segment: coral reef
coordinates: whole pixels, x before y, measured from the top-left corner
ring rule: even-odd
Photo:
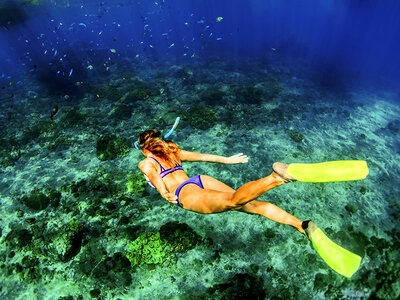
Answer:
[[[252,104],[257,104],[261,102],[261,98],[263,94],[263,92],[260,88],[256,88],[253,86],[242,87],[238,92],[239,98],[240,98],[242,102]]]
[[[203,130],[205,130],[214,126],[217,120],[216,113],[213,109],[207,106],[203,105],[197,105],[190,108],[188,112],[182,112],[182,118],[186,119],[189,121],[190,125],[196,128]]]
[[[81,248],[83,236],[83,224],[73,221],[66,225],[62,231],[54,238],[52,243],[50,247],[52,251],[54,251],[62,262],[66,262],[68,261],[78,254]]]
[[[303,141],[304,137],[304,136],[300,131],[296,130],[289,130],[289,136],[294,142],[299,143]]]
[[[46,209],[49,204],[50,204],[50,200],[44,193],[40,192],[34,192],[29,195],[30,196],[25,196],[22,198],[22,202],[28,207],[34,210],[41,210]]]
[[[121,158],[127,156],[131,148],[131,144],[129,140],[123,137],[117,137],[114,135],[103,135],[97,140],[96,153],[98,159],[103,161],[116,159],[117,158]]]
[[[214,87],[210,87],[203,91],[200,95],[201,100],[202,100],[208,105],[220,105],[224,104],[222,102],[223,98],[225,95],[224,91],[223,93],[219,88]]]
[[[139,171],[134,174],[130,174],[127,178],[127,184],[126,182],[127,191],[136,195],[142,196],[146,193],[146,189],[147,183],[143,175],[140,171]]]
[[[141,236],[131,243],[128,249],[127,257],[133,265],[152,264],[159,264],[163,266],[170,266],[176,263],[176,258],[173,252],[172,246],[160,239],[160,232],[147,232]]]
[[[257,299],[261,300],[265,299],[267,294],[264,289],[264,285],[262,279],[248,274],[235,274],[229,281],[225,283],[215,285],[207,290],[208,297],[210,297],[213,299]]]
[[[152,264],[157,265],[161,265],[165,267],[175,264],[177,260],[175,253],[179,252],[182,253],[186,252],[194,248],[201,240],[197,233],[192,230],[187,224],[181,224],[178,222],[169,222],[161,227],[158,232],[147,232],[140,236],[134,241],[130,245],[127,252],[127,257],[133,265]]]

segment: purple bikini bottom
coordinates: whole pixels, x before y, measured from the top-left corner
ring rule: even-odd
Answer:
[[[176,189],[175,194],[176,195],[178,199],[176,200],[179,207],[182,207],[179,202],[179,194],[181,190],[185,185],[190,184],[195,184],[199,186],[200,188],[204,189],[201,179],[200,175],[198,175],[193,177],[188,179],[188,180],[184,182]]]

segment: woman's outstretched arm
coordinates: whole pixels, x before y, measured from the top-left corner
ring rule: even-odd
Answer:
[[[230,157],[226,157],[217,155],[209,154],[204,154],[186,151],[181,149],[180,153],[180,157],[181,161],[203,161],[221,163],[228,164],[232,164],[247,163],[248,161],[248,157],[242,153],[237,154]]]

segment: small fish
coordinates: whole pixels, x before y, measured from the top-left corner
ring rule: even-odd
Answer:
[[[103,33],[103,30],[102,30],[97,34],[100,35]]]
[[[271,48],[272,51],[275,51],[277,49],[275,48]]]
[[[222,40],[222,38],[220,37],[215,39],[218,41]]]
[[[50,119],[53,120],[53,117],[57,114],[58,110],[58,106],[56,105],[52,110],[51,114],[50,115]]]
[[[48,54],[47,53],[48,50],[45,50],[44,53],[44,54]]]
[[[38,219],[34,217],[35,218],[29,218],[25,219],[26,223],[31,224],[33,223]]]
[[[69,73],[69,77],[72,75],[73,71],[73,69],[71,68]]]
[[[110,49],[110,52],[115,53],[117,52],[116,49]]]
[[[138,54],[137,53],[135,57],[137,58],[141,55]]]
[[[57,70],[57,75],[61,74],[60,73],[60,69],[58,72]]]
[[[154,48],[154,46],[150,44],[149,47]]]
[[[214,34],[212,33],[210,33],[209,36],[210,37]]]
[[[187,26],[188,24],[188,22],[186,22],[183,24]]]
[[[57,54],[57,50],[55,50],[54,55],[55,57]]]
[[[85,23],[82,22],[77,25],[82,26],[87,27]]]
[[[87,69],[92,70],[95,68],[91,65],[90,64],[87,68]]]
[[[216,22],[221,22],[223,19],[223,17],[217,17],[216,20]]]
[[[176,44],[172,43],[169,47],[170,48],[174,46]]]
[[[167,33],[163,33],[162,36],[167,36],[169,34]]]

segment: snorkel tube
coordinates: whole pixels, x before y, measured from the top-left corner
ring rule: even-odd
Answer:
[[[169,137],[171,134],[172,136],[172,134],[178,125],[180,120],[180,117],[178,116],[175,121],[175,122],[173,126],[170,130],[164,137],[165,139]]]
[[[172,135],[172,134],[178,125],[180,120],[180,117],[178,116],[175,121],[174,125],[173,126],[168,132],[167,134],[162,137],[165,139]],[[134,144],[135,148],[139,150],[140,150],[139,145],[137,140]]]

